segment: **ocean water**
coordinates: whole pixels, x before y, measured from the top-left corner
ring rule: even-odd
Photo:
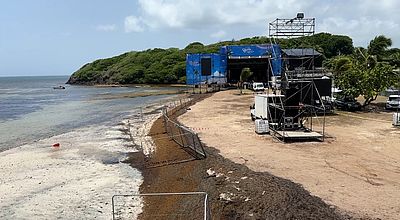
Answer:
[[[63,85],[69,77],[20,77],[0,78],[0,219],[112,219],[111,197],[117,194],[137,194],[143,180],[140,172],[122,162],[129,153],[138,151],[140,145],[147,152],[152,152],[152,142],[146,135],[153,121],[157,118],[158,114],[140,114],[144,112],[152,112],[173,96],[165,95],[131,98],[118,98],[117,94],[151,92],[174,89],[173,88],[129,87],[90,87],[65,85],[66,90],[54,90],[53,86]],[[138,199],[128,201],[116,201],[118,216],[124,219],[135,219],[142,209],[142,200]],[[60,143],[60,147],[53,147],[53,143]]]
[[[67,76],[49,76],[47,77],[0,77],[0,151],[25,144],[42,138],[49,137],[69,131],[72,129],[82,127],[86,125],[106,123],[111,124],[118,122],[121,118],[146,106],[156,103],[167,97],[166,95],[132,98],[110,99],[102,99],[101,97],[105,95],[113,95],[125,93],[129,93],[168,90],[173,88],[129,87],[94,87],[64,85],[68,78]],[[63,84],[66,88],[65,90],[53,89],[53,87]]]

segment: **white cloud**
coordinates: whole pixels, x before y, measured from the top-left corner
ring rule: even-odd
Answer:
[[[243,1],[221,0],[216,1],[214,0],[166,0],[162,1],[156,0],[139,0],[138,2],[142,13],[142,17],[146,20],[146,24],[153,28],[203,28],[209,26],[227,25],[244,24],[265,23],[268,17],[275,18],[278,14],[282,14],[280,9],[284,9],[289,14],[293,14],[309,4],[302,1],[286,0],[275,1],[267,0],[251,0]]]
[[[400,44],[400,33],[397,31],[400,25],[400,14],[395,11],[400,7],[400,1],[383,0],[381,1],[367,1],[355,0],[349,1],[349,5],[332,4],[328,5],[329,11],[324,13],[314,12],[318,16],[317,23],[317,31],[319,32],[323,31],[338,34],[348,35],[353,38],[354,44],[357,46],[366,46],[375,36],[383,34],[393,39],[393,42],[398,45]]]
[[[116,25],[114,24],[108,24],[104,25],[97,25],[95,29],[98,31],[111,32],[116,30]]]
[[[222,30],[221,30],[219,31],[218,31],[214,33],[213,32],[210,36],[213,38],[221,39],[222,38],[226,36],[226,32]]]
[[[203,27],[215,24],[222,24],[226,22],[221,22],[222,19],[224,19],[220,11],[218,6],[210,4],[207,0],[203,1],[196,1],[198,0],[190,1],[168,1],[146,0],[139,0],[139,4],[141,7],[148,25],[153,28],[196,28]],[[217,4],[219,2],[214,2]]]
[[[400,45],[400,32],[397,31],[400,25],[400,13],[397,12],[400,7],[400,1],[396,0],[332,0],[328,1],[308,0],[301,1],[293,0],[220,0],[138,0],[139,10],[137,17],[133,16],[128,17],[129,24],[127,29],[133,31],[143,31],[145,27],[147,29],[172,29],[195,30],[206,30],[210,32],[217,29],[224,29],[234,33],[245,27],[254,29],[254,33],[249,33],[250,36],[255,33],[260,33],[268,28],[268,22],[272,21],[276,18],[291,18],[295,16],[297,12],[304,12],[307,17],[316,17],[316,31],[319,32],[323,31],[335,34],[343,34],[352,36],[356,44],[365,44],[377,34],[383,34],[392,38],[395,44]],[[223,33],[214,33],[209,36],[216,38]]]
[[[142,32],[144,31],[143,22],[141,18],[139,17],[133,16],[129,16],[125,18],[124,28],[125,26],[125,32],[129,33],[130,32]]]

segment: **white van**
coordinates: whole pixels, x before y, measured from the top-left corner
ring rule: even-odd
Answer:
[[[265,89],[264,84],[260,82],[254,82],[252,86],[253,91],[264,91]]]

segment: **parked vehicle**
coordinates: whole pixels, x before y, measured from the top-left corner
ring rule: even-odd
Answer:
[[[387,94],[385,95],[398,95],[400,94],[400,90],[396,88],[392,87],[391,87],[387,89],[386,89],[385,93]]]
[[[346,111],[357,111],[361,110],[361,104],[354,98],[346,96],[344,96],[336,98],[335,102],[335,106],[338,110],[339,109]]]
[[[329,114],[333,113],[334,107],[333,101],[329,100],[322,99],[322,102],[321,104],[320,100],[315,100],[315,106],[319,108],[316,109],[316,113],[321,114],[326,113],[324,114]],[[323,102],[323,104],[325,108],[325,112],[323,108],[322,108],[322,104]]]
[[[400,95],[390,95],[387,100],[385,108],[388,109],[400,109]]]
[[[248,82],[244,82],[242,85],[243,89],[252,89],[252,83]]]
[[[254,82],[252,85],[252,90],[257,92],[258,91],[264,91],[265,89],[264,84],[260,82]]]

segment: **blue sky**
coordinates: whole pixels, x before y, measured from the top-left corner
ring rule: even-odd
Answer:
[[[194,41],[199,41],[206,44],[218,41],[263,35],[267,35],[267,22],[278,18],[292,18],[300,11],[305,12],[306,16],[317,18],[317,32],[326,32],[349,35],[353,38],[355,45],[366,46],[375,35],[383,34],[393,39],[394,46],[400,47],[400,35],[399,31],[400,16],[398,12],[400,1],[394,0],[375,1],[371,0],[327,0],[323,1],[315,0],[296,1],[292,0],[242,0],[238,1],[230,0],[120,0],[116,1],[104,0],[0,0],[0,76],[29,75],[69,75],[83,65],[96,59],[113,56],[128,51],[159,47],[163,48],[176,47],[181,48]]]

